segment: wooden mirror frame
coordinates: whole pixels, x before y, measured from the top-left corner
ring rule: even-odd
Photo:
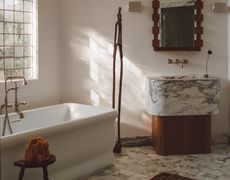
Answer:
[[[160,31],[159,23],[160,17],[159,11],[160,5],[160,0],[153,0],[152,4],[153,10],[153,14],[152,19],[154,23],[154,25],[152,29],[152,31],[154,38],[152,42],[152,46],[153,46],[155,51],[201,51],[201,47],[203,46],[203,39],[202,41],[201,36],[203,33],[203,28],[201,24],[203,20],[203,16],[202,12],[203,6],[203,1],[201,0],[196,0],[195,5],[195,12],[196,10],[195,19],[196,27],[194,27],[195,29],[196,40],[195,41],[195,47],[160,47],[160,40],[158,39]]]

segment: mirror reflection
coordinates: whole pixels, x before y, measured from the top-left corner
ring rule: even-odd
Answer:
[[[194,30],[195,24],[195,0],[160,0],[160,11],[159,9],[160,17],[159,25],[160,29],[160,47],[195,47],[195,34]]]

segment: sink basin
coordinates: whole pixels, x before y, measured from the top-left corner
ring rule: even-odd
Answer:
[[[181,80],[179,79],[184,80],[192,80],[195,79],[193,80],[203,79],[207,80],[215,78],[216,77],[212,77],[206,78],[204,76],[200,75],[189,75],[185,76],[161,76],[162,79],[171,80]]]
[[[187,76],[171,76],[151,77],[147,78],[146,95],[146,103],[147,111],[152,115],[162,116],[166,116],[201,115],[208,115],[215,114],[219,112],[219,102],[220,82],[219,78],[213,77],[205,78],[201,75],[191,75]]]
[[[164,79],[173,79],[177,80],[182,79],[204,79],[204,76],[198,75],[188,75],[186,76],[160,76]]]
[[[170,80],[177,79],[183,79],[187,76],[162,76],[163,79],[172,79]]]

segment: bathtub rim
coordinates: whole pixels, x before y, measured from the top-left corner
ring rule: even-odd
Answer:
[[[24,110],[22,112],[26,113],[33,112],[40,110],[45,110],[50,109],[56,107],[60,107],[64,105],[79,105],[83,106],[88,107],[104,110],[105,112],[105,109],[107,113],[107,111],[109,112],[118,111],[115,109],[113,109],[109,107],[97,106],[87,104],[75,103],[59,103],[61,104],[56,104],[52,105],[44,106],[36,108]],[[12,116],[16,115],[18,113],[13,112],[11,113],[9,113],[9,117]],[[0,114],[0,118],[3,117],[4,117],[4,112],[1,116]],[[90,117],[90,116],[86,116],[89,117]],[[94,115],[90,115],[92,116]]]
[[[118,113],[117,110],[110,108],[104,107],[100,107],[92,106],[94,107],[92,108],[97,108],[103,110],[105,110],[104,111],[96,115],[90,115],[86,117],[82,117],[75,120],[73,120],[57,123],[59,124],[53,124],[45,127],[32,129],[17,133],[11,134],[6,136],[0,137],[0,141],[1,149],[6,148],[7,148],[18,145],[21,141],[37,135],[38,134],[45,134],[45,136],[48,136],[56,134],[65,132],[68,129],[70,131],[76,130],[82,128],[100,123],[101,123],[106,120],[106,121],[111,122],[109,121],[114,121],[114,124]],[[88,105],[76,103],[64,103],[60,104],[48,106],[32,109],[24,111],[22,112],[28,113],[26,112],[31,112],[39,110],[45,110],[51,108],[65,105],[69,105],[73,104],[87,106],[92,107],[91,105]],[[10,113],[10,115],[14,115],[16,113]],[[4,115],[1,115],[0,117],[4,117]],[[94,120],[91,119],[93,118]]]

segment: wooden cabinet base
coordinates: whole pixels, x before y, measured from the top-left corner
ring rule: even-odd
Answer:
[[[208,116],[152,116],[152,128],[153,146],[156,151],[159,155],[175,155],[190,154],[211,153],[211,116],[207,115]]]

